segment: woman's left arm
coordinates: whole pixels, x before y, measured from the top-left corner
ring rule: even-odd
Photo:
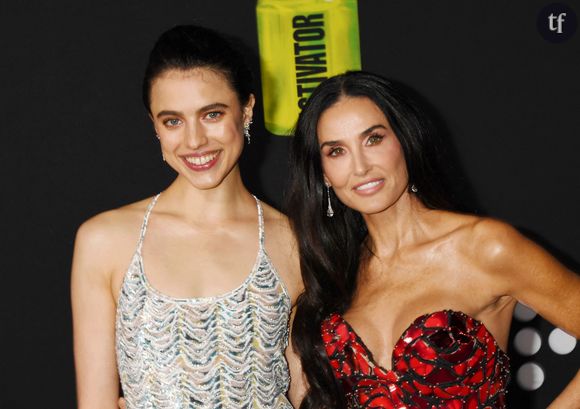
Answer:
[[[544,249],[518,232],[515,228],[504,223],[496,221],[492,221],[494,233],[485,249],[494,261],[493,265],[494,274],[500,274],[502,286],[505,293],[528,306],[550,322],[576,337],[580,337],[580,275],[569,270]]]
[[[569,270],[544,249],[522,235],[514,228],[504,223],[496,221],[487,221],[486,233],[487,239],[484,247],[489,259],[493,260],[493,269],[506,294],[527,305],[553,324],[576,337],[580,337],[580,276]],[[548,408],[552,409],[580,408],[580,374],[575,377]]]
[[[577,409],[580,405],[580,371],[578,371],[573,379],[567,386],[559,395],[550,405],[547,409]]]

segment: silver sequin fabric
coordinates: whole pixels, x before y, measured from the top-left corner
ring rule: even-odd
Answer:
[[[259,239],[259,249],[254,269],[240,286],[224,295],[205,298],[179,299],[162,294],[150,285],[144,272],[141,251],[149,216],[158,196],[150,204],[145,216],[138,245],[123,282],[117,307],[116,328],[116,354],[122,388],[128,409],[162,409],[275,408],[292,409],[286,395],[289,384],[289,375],[284,353],[288,340],[288,320],[291,307],[288,293],[265,251],[262,209],[257,198]]]

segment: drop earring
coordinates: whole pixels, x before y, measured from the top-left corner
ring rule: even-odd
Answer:
[[[334,215],[334,211],[331,204],[330,191],[330,185],[328,184],[326,184],[327,196],[327,209],[326,213],[327,217],[332,218]]]
[[[251,142],[251,136],[249,130],[250,130],[250,126],[252,123],[252,119],[244,124],[243,133],[245,137],[247,140],[248,146]]]

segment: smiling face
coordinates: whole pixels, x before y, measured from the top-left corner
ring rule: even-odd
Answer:
[[[407,195],[408,175],[404,155],[398,139],[391,128],[384,114],[375,103],[365,97],[342,97],[336,103],[322,113],[318,122],[317,131],[325,182],[331,185],[338,199],[345,205],[364,214],[373,214],[386,210],[395,204],[402,196]]]
[[[243,126],[251,120],[254,97],[250,96],[246,107],[241,107],[238,97],[225,77],[218,72],[204,68],[197,68],[192,70],[184,71],[175,69],[166,71],[154,79],[151,86],[150,110],[153,123],[161,144],[161,148],[166,161],[178,174],[198,189],[209,189],[217,187],[225,180],[239,172],[238,162],[243,146]]]

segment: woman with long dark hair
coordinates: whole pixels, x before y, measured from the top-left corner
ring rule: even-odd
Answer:
[[[292,408],[286,396],[289,383],[288,370],[284,355],[288,334],[288,322],[291,306],[301,288],[293,237],[285,217],[250,194],[242,182],[238,163],[252,118],[254,102],[250,73],[241,54],[219,34],[201,27],[178,26],[162,34],[151,52],[143,85],[143,100],[154,127],[164,161],[178,174],[171,185],[158,195],[96,216],[83,224],[77,235],[72,273],[72,294],[75,359],[79,408],[117,409],[120,381],[127,408]]]
[[[308,387],[301,408],[504,408],[506,388],[509,378],[509,359],[505,352],[513,309],[517,301],[524,302],[551,322],[577,336],[580,332],[580,278],[504,222],[454,211],[445,188],[436,133],[415,102],[397,84],[370,73],[352,72],[326,79],[314,92],[299,117],[294,138],[290,189],[288,195],[288,213],[299,244],[305,293],[299,297],[293,328],[293,345],[301,360]],[[570,385],[557,401],[563,407],[579,407],[578,397]]]

